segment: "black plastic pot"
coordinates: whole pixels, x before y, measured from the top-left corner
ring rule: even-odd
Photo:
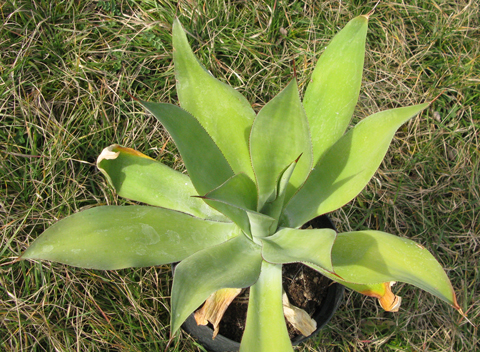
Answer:
[[[212,340],[213,330],[208,326],[202,326],[197,324],[192,313],[181,327],[210,352],[234,352],[239,350],[240,343],[227,338],[219,334]],[[327,292],[320,305],[311,317],[317,322],[317,328],[311,335],[307,337],[299,335],[292,339],[292,345],[297,345],[315,336],[331,319],[342,301],[344,292],[344,286],[334,283],[328,287]],[[306,227],[311,226],[314,228],[331,228],[336,230],[329,218],[325,214],[312,220],[303,226]]]

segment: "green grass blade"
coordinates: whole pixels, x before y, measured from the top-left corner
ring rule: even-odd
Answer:
[[[204,194],[219,186],[234,175],[232,169],[219,148],[212,139],[208,133],[194,116],[179,107],[171,104],[159,103],[154,103],[141,101],[140,103],[158,119],[168,131],[175,142],[177,147],[180,152],[192,182],[199,194]]]
[[[72,215],[63,219],[50,227],[37,239],[30,246],[22,255],[21,259],[40,259],[58,262],[78,267],[106,270],[160,265],[179,261],[200,250],[226,241],[233,236],[235,224],[210,221],[197,218],[178,212],[161,208],[146,206],[102,206],[89,209]]]
[[[349,123],[358,99],[362,77],[365,52],[365,44],[368,22],[368,16],[358,16],[349,22],[333,39],[321,56],[312,75],[311,81],[306,90],[303,102],[311,131],[314,160],[315,165],[322,156],[344,133]]]
[[[257,282],[250,289],[249,301],[247,315],[246,327],[241,341],[240,352],[293,352],[287,329],[283,312],[282,295],[282,271],[281,266],[263,262],[260,276]]]
[[[302,154],[290,179],[285,199],[289,200],[298,187],[303,184],[312,167],[312,156],[309,129],[307,119],[299,97],[296,81],[292,80],[286,88],[262,108],[253,125],[250,140],[250,147],[252,162],[257,182],[260,210],[267,201],[272,201],[276,195],[278,177],[292,161]]]
[[[426,108],[430,104],[424,104],[382,111],[367,117],[346,134],[329,149],[315,167],[301,190],[294,196],[284,211],[283,223],[290,227],[297,227],[315,217],[332,211],[339,208],[347,203],[360,193],[377,170],[387,151],[393,137],[398,128],[405,122]]]
[[[228,241],[219,245],[194,254],[183,261],[176,267],[172,291],[171,331],[173,335],[180,327],[188,316],[196,309],[213,293],[223,288],[243,288],[253,285],[259,277],[262,260],[259,247],[242,234]]]
[[[228,85],[215,79],[199,62],[192,52],[183,29],[178,19],[174,21],[173,30],[174,60],[177,83],[177,91],[182,108],[188,111],[195,116],[217,144],[236,173],[245,172],[250,178],[254,179],[248,148],[248,138],[252,124],[255,118],[255,114],[248,101],[238,92]]]
[[[194,197],[197,193],[189,177],[162,164],[135,150],[117,145],[113,145],[103,150],[97,161],[97,168],[103,173],[118,195],[125,198],[190,214],[201,218],[224,221],[228,221],[224,216],[216,211],[199,198]]]

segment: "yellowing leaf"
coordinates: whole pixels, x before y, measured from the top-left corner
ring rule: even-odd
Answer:
[[[391,289],[395,282],[386,282],[384,283],[368,285],[362,285],[343,283],[346,287],[353,289],[358,292],[367,296],[377,298],[381,306],[385,311],[394,312],[398,311],[402,301],[401,297],[394,294]]]
[[[203,200],[194,197],[197,192],[188,176],[172,169],[157,161],[135,150],[114,144],[104,149],[97,160],[97,167],[106,177],[109,183],[115,190],[119,196],[151,205],[179,211],[202,218],[223,221],[229,220],[209,206]]]

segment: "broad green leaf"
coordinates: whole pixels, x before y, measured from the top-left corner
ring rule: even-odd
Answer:
[[[223,221],[227,220],[224,216],[213,209],[200,199],[193,197],[198,194],[188,176],[174,170],[135,150],[117,145],[113,145],[104,149],[97,160],[97,167],[106,177],[110,184],[121,197],[149,204],[183,212],[202,218]]]
[[[278,222],[276,219],[272,218],[267,215],[236,206],[236,205],[219,200],[207,198],[203,198],[205,202],[213,208],[224,214],[232,221],[239,226],[242,230],[250,239],[254,240],[254,237],[264,237],[272,234],[276,228]]]
[[[244,174],[238,174],[233,177],[223,185],[215,190],[207,194],[204,198],[205,202],[215,209],[224,214],[235,223],[253,240],[258,244],[262,244],[254,238],[266,237],[274,233],[278,225],[278,216],[282,210],[286,187],[287,183],[296,163],[295,160],[282,174],[278,183],[276,200],[265,204],[268,208],[263,207],[265,211],[261,213],[250,210],[256,207],[257,200],[255,184]]]
[[[352,19],[332,40],[321,56],[312,75],[311,81],[306,90],[303,102],[311,131],[314,160],[315,165],[326,150],[332,146],[344,133],[349,123],[359,96],[365,53],[365,43],[368,24],[368,17],[363,15]]]
[[[250,222],[251,230],[253,237],[253,239],[256,243],[260,244],[261,243],[255,239],[257,238],[261,238],[269,236],[273,234],[277,227],[278,221],[275,219],[264,214],[256,212],[246,212]]]
[[[205,194],[205,198],[218,200],[221,201],[226,202],[241,208],[256,211],[257,199],[257,192],[255,184],[244,172],[233,176],[224,183],[215,189]]]
[[[224,288],[243,288],[253,285],[259,278],[262,260],[259,247],[243,235],[239,235],[224,243],[198,252],[184,260],[176,267],[173,282],[172,295],[171,331],[173,335],[180,327],[188,316],[195,310],[213,293]]]
[[[236,173],[245,172],[250,178],[254,179],[248,148],[248,138],[255,114],[248,101],[238,92],[228,85],[217,80],[202,66],[194,55],[190,47],[186,35],[180,23],[177,18],[173,25],[173,37],[175,74],[177,81],[177,92],[181,106],[195,116],[217,144]]]
[[[37,238],[23,254],[21,259],[40,259],[58,262],[78,267],[106,270],[159,265],[180,261],[198,251],[224,242],[231,238],[236,227],[233,223],[226,223],[204,220],[182,213],[167,209],[148,206],[100,206],[77,213],[63,219],[48,228],[41,236]]]
[[[336,232],[331,229],[298,229],[284,228],[273,235],[262,239],[263,246],[262,251],[262,255],[265,261],[276,264],[283,264],[296,262],[313,263],[332,273],[334,269],[332,264],[331,255],[332,247],[336,237]]]
[[[285,198],[288,187],[288,184],[291,177],[298,161],[301,156],[289,165],[283,170],[278,178],[276,188],[274,192],[274,196],[271,200],[269,199],[263,206],[260,212],[269,216],[275,219],[277,219],[277,223],[284,206]]]
[[[288,86],[262,108],[253,124],[250,139],[250,149],[253,167],[257,181],[259,199],[258,204],[258,209],[262,208],[265,203],[274,200],[278,177],[292,161],[302,154],[289,181],[289,186],[286,193],[286,200],[290,199],[298,187],[302,185],[310,171],[312,166],[312,154],[309,129],[307,119],[299,95],[296,81],[292,80]]]
[[[173,139],[181,155],[194,186],[199,194],[204,194],[219,186],[234,175],[230,166],[221,151],[196,118],[181,108],[171,104],[146,102],[142,101],[139,102],[156,117],[168,131]]]
[[[207,204],[225,215],[234,222],[251,238],[260,231],[261,234],[268,235],[276,229],[272,228],[276,225],[276,221],[268,216],[255,211],[257,204],[257,192],[255,184],[246,174],[241,173],[232,177],[219,187],[206,194],[203,198]]]
[[[335,272],[341,279],[332,275],[327,275],[332,279],[341,283],[345,282],[362,285],[371,285],[397,281],[408,283],[416,286],[436,296],[450,304],[455,308],[459,309],[453,289],[449,280],[441,266],[433,256],[422,246],[410,240],[379,231],[359,231],[338,234],[332,250],[332,261]]]
[[[298,227],[314,217],[330,212],[343,206],[357,196],[366,185],[377,170],[387,151],[396,130],[405,122],[426,108],[429,104],[423,104],[383,111],[367,117],[347,133],[327,151],[314,168],[301,190],[295,195],[285,209],[282,221],[282,226],[289,227]]]
[[[244,233],[248,235],[248,237],[252,238],[251,228],[250,227],[250,223],[247,214],[247,210],[238,207],[232,204],[226,203],[222,201],[213,200],[211,199],[203,198],[206,204],[210,206],[220,212],[226,216],[238,226]]]
[[[250,289],[245,331],[243,335],[240,348],[240,352],[293,352],[293,350],[286,326],[283,310],[282,295],[282,271],[281,266],[263,262],[260,276],[257,282]]]

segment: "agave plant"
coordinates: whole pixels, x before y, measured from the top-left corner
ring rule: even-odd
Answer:
[[[429,292],[459,310],[453,289],[441,266],[424,247],[410,240],[379,231],[361,231],[338,233],[330,229],[300,229],[301,225],[318,216],[338,209],[353,199],[367,184],[379,166],[397,129],[406,121],[428,107],[429,103],[381,111],[365,118],[346,133],[359,94],[365,50],[368,14],[353,18],[333,39],[320,58],[301,102],[295,78],[256,114],[246,99],[236,90],[214,78],[195,58],[179,20],[173,23],[174,64],[180,106],[137,100],[161,122],[175,142],[189,175],[174,170],[132,149],[116,145],[105,148],[97,160],[98,167],[119,195],[148,205],[116,206],[99,206],[71,215],[48,228],[23,254],[22,259],[44,259],[80,267],[106,270],[157,265],[179,262],[174,273],[171,304],[171,333],[175,334],[187,317],[199,308],[207,299],[234,289],[250,287],[247,320],[240,350],[253,352],[292,351],[285,322],[282,300],[282,263],[301,262],[349,288],[369,296],[377,297],[385,310],[398,310],[399,299],[391,291],[392,283],[398,281],[412,284]]]

